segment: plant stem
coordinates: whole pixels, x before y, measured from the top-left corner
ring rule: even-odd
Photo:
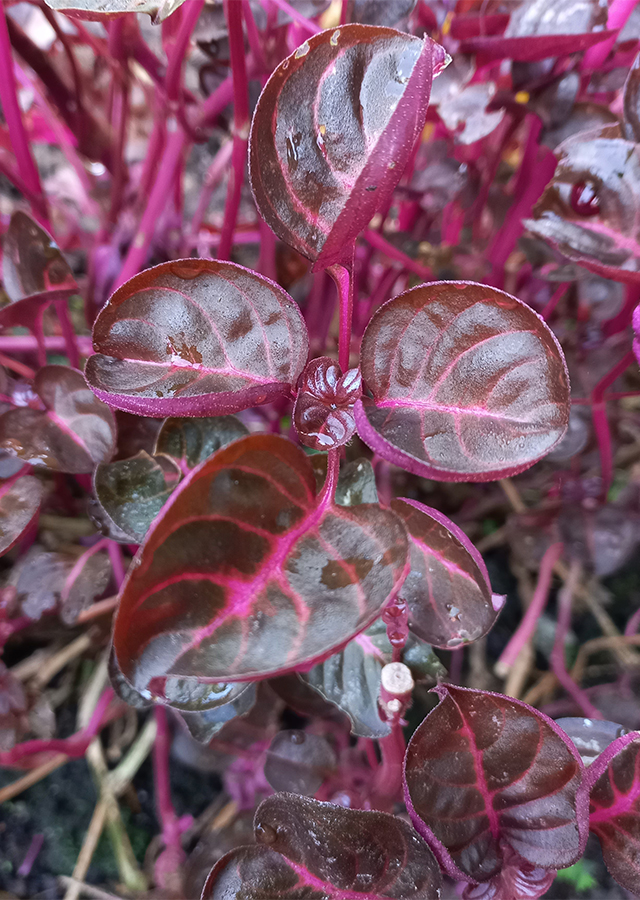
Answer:
[[[406,747],[402,726],[399,721],[392,725],[392,732],[389,736],[382,738],[378,741],[382,759],[374,780],[373,799],[381,806],[386,807],[398,797],[402,784],[403,763]]]
[[[362,235],[367,242],[376,249],[388,257],[401,263],[404,269],[417,275],[425,281],[429,281],[433,280],[433,273],[431,268],[422,265],[412,259],[388,241],[380,234],[376,231],[372,230],[367,230]]]
[[[560,558],[564,548],[563,544],[559,542],[551,545],[543,555],[540,565],[537,584],[530,604],[517,629],[503,651],[495,666],[496,674],[500,677],[505,677],[522,651],[524,646],[529,643],[534,633],[537,622],[545,607],[548,599],[554,567]]]
[[[229,32],[229,42],[231,69],[233,82],[234,116],[232,160],[220,242],[217,259],[230,259],[233,242],[233,235],[236,225],[240,202],[247,153],[249,130],[248,85],[242,23],[243,16],[242,3],[237,0],[224,0],[224,9]]]
[[[590,718],[602,719],[603,717],[599,710],[593,705],[567,671],[565,655],[565,638],[571,623],[571,610],[573,598],[581,573],[581,566],[578,560],[573,560],[570,565],[568,579],[558,595],[558,608],[555,640],[550,659],[552,669],[557,679],[567,692],[581,709],[584,715]]]
[[[286,13],[299,25],[306,31],[311,34],[315,34],[320,32],[321,28],[304,16],[299,12],[285,0],[272,0],[273,4]]]
[[[606,412],[606,403],[603,398],[607,389],[635,360],[634,352],[630,351],[596,384],[591,393],[592,420],[597,440],[600,456],[602,484],[602,497],[606,499],[613,477],[613,457],[609,424]]]
[[[330,505],[334,498],[339,474],[340,458],[341,452],[340,448],[333,448],[328,451],[327,458],[327,473],[323,487],[318,499],[319,506]]]
[[[157,814],[162,826],[162,836],[165,847],[162,871],[157,873],[161,888],[166,886],[166,879],[176,875],[184,856],[180,836],[181,828],[171,800],[169,765],[170,736],[165,708],[157,705],[154,711],[157,729],[153,750],[155,797]],[[156,871],[158,868],[159,859],[156,865]]]
[[[335,282],[339,296],[339,363],[344,374],[349,368],[352,330],[353,302],[353,260],[348,267],[340,264],[329,266],[326,270]]]
[[[603,64],[616,42],[619,35],[615,34],[610,38],[588,48],[584,55],[581,67],[583,71],[596,71]],[[637,3],[637,0],[612,0],[609,7],[607,21],[607,30],[622,29]]]
[[[38,198],[38,202],[33,204],[34,212],[47,225],[46,203],[43,193],[39,175],[30,147],[18,101],[13,65],[13,60],[5,9],[0,11],[0,101],[20,176],[30,191],[32,196]]]

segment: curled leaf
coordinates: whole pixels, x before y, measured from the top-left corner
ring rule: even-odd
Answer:
[[[46,0],[47,5],[52,9],[62,12],[73,17],[98,21],[102,22],[118,16],[133,13],[146,13],[151,17],[153,24],[161,23],[183,4],[186,0]]]
[[[9,226],[3,241],[2,274],[4,288],[12,302],[20,301],[29,296],[52,291],[65,291],[70,294],[77,290],[77,285],[70,268],[52,237],[30,216],[19,210],[12,214]]]
[[[116,290],[98,316],[92,329],[95,354],[88,359],[85,376],[95,394],[113,407],[141,415],[158,416],[203,416],[233,412],[269,401],[295,385],[308,356],[308,339],[305,325],[297,305],[278,285],[251,271],[231,263],[196,259],[167,262],[138,274]]]
[[[409,534],[411,569],[398,596],[407,603],[409,614],[409,628],[433,646],[449,649],[477,640],[492,628],[505,599],[492,594],[488,573],[481,556],[461,530],[441,513],[413,500],[400,499],[392,501],[391,508],[405,523]]]
[[[115,623],[114,644],[120,669],[138,691],[147,690],[155,678],[173,677],[225,681],[255,680],[309,665],[335,651],[374,620],[404,578],[407,555],[406,534],[396,515],[371,503],[349,508],[333,505],[327,494],[317,497],[313,470],[306,454],[285,439],[271,435],[250,435],[218,451],[180,484],[151,528],[124,585]]]
[[[277,235],[315,263],[314,269],[342,262],[350,253],[357,236],[392,193],[401,176],[425,121],[432,79],[447,62],[444,49],[427,37],[423,41],[392,29],[368,25],[350,24],[313,35],[274,70],[261,95],[253,117],[249,150],[250,181],[260,213]]]
[[[336,362],[326,356],[310,361],[301,377],[293,415],[295,426],[301,441],[308,446],[318,450],[326,450],[343,445],[349,441],[355,432],[355,421],[353,417],[353,406],[362,393],[362,379],[359,369],[352,369],[342,374],[340,367]]]
[[[231,688],[232,692],[228,694],[229,698],[228,702],[197,710],[188,710],[182,709],[179,714],[186,726],[192,738],[201,743],[209,743],[214,736],[219,733],[228,722],[249,712],[256,702],[256,684],[244,684],[242,685],[228,685],[223,687]]]
[[[544,456],[561,440],[567,428],[570,408],[568,376],[560,345],[542,319],[525,304],[495,288],[467,282],[440,282],[416,287],[390,300],[375,313],[366,329],[361,346],[361,366],[365,385],[374,397],[356,402],[355,413],[358,434],[380,456],[418,475],[443,481],[487,481],[522,471]]]
[[[412,822],[437,855],[442,866],[454,879],[482,883],[495,879],[516,878],[519,871],[533,881],[543,878],[537,870],[552,870],[573,864],[582,856],[587,836],[587,798],[580,755],[562,730],[543,714],[519,701],[497,694],[442,685],[434,689],[441,701],[417,729],[410,742],[405,761],[405,795]]]
[[[578,717],[563,717],[555,720],[557,725],[569,736],[580,754],[585,767],[590,765],[614,740],[627,733],[627,729],[615,722]]]
[[[111,457],[115,444],[115,422],[111,410],[90,391],[81,373],[63,365],[48,365],[39,369],[32,385],[44,408],[17,407],[0,415],[0,449],[35,466],[42,466],[74,474],[92,473],[97,464]]]
[[[228,853],[212,868],[202,894],[202,900],[219,900],[240,896],[249,900],[276,897],[288,900],[304,897],[325,900],[362,897],[369,900],[436,900],[440,897],[441,874],[431,851],[405,821],[385,813],[347,809],[290,794],[282,793],[266,799],[258,808],[253,822],[259,846],[242,847]]]

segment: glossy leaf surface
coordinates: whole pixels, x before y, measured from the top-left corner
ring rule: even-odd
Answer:
[[[326,450],[343,445],[349,441],[355,432],[355,421],[353,415],[353,406],[362,394],[362,379],[359,369],[352,369],[342,374],[340,367],[335,361],[327,357],[321,357],[313,360],[307,365],[300,379],[293,415],[296,430],[302,442],[316,450]]]
[[[424,41],[389,28],[352,24],[315,34],[277,67],[264,88],[254,114],[250,139],[249,157],[251,186],[260,212],[277,235],[315,263],[317,268],[344,261],[350,255],[355,239],[397,185],[425,121],[432,79],[445,64],[445,50],[427,37]]]
[[[12,481],[6,482],[0,486],[0,555],[4,554],[12,547],[32,521],[38,512],[44,493],[42,484],[39,479],[32,476],[24,476]]]
[[[487,882],[507,867],[526,872],[519,860],[536,869],[555,869],[573,864],[581,857],[587,837],[587,799],[580,756],[569,739],[550,719],[525,704],[502,695],[442,685],[434,689],[441,702],[425,719],[411,738],[405,761],[405,796],[413,823],[431,846],[445,869],[454,879]],[[515,866],[510,854],[516,854]]]
[[[243,423],[233,416],[220,416],[218,417],[186,418],[169,418],[164,422],[156,440],[155,453],[173,457],[183,474],[186,474],[218,450],[249,433]]]
[[[567,428],[569,416],[569,383],[560,345],[543,321],[525,304],[495,288],[467,282],[440,282],[416,287],[389,301],[375,313],[364,334],[361,350],[361,365],[365,385],[374,396],[355,403],[356,426],[362,439],[383,458],[418,475],[443,481],[487,481],[525,470],[559,443]]]
[[[54,290],[72,293],[78,289],[70,268],[51,236],[30,216],[19,210],[12,214],[9,226],[3,240],[2,274],[4,288],[13,303],[30,296]]]
[[[242,847],[229,853],[218,862],[210,874],[202,894],[202,900],[221,900],[233,897],[255,900],[278,897],[284,900],[327,900],[335,898],[347,900],[388,898],[392,900],[436,900],[440,896],[441,876],[437,863],[429,849],[408,824],[396,817],[383,813],[347,809],[282,792],[262,802],[256,813],[254,826],[259,846]]]
[[[87,19],[100,21],[129,13],[146,13],[150,15],[155,25],[162,22],[183,4],[186,0],[46,0],[47,5],[51,8],[82,19]]]
[[[605,864],[615,879],[629,891],[638,895],[640,882],[640,735],[635,731],[616,739],[589,768],[587,778],[590,794],[589,827],[600,839]]]
[[[297,304],[276,284],[251,271],[231,263],[194,259],[167,262],[134,276],[111,296],[93,324],[94,355],[87,361],[85,376],[95,393],[112,406],[144,416],[204,416],[232,412],[269,401],[294,386],[308,358],[308,336]]]
[[[114,641],[119,666],[138,691],[147,689],[153,679],[171,676],[222,681],[255,680],[313,663],[337,649],[374,620],[404,576],[407,557],[406,534],[396,515],[373,504],[347,508],[332,505],[327,495],[317,499],[314,474],[306,454],[285,439],[271,435],[251,435],[219,451],[183,481],[151,529],[124,586],[115,624]]]
[[[448,649],[477,640],[492,628],[506,598],[493,595],[487,571],[481,556],[461,530],[441,513],[416,501],[401,499],[392,501],[391,508],[405,522],[410,538],[411,570],[402,587],[399,597],[407,603],[409,614],[409,628],[433,646]]]
[[[534,219],[524,220],[528,230],[547,241],[566,256],[602,276],[624,281],[640,282],[640,146],[621,137],[621,129],[617,126],[606,126],[599,131],[570,137],[557,148],[558,163],[554,176],[533,211]]]
[[[180,481],[181,473],[177,464],[172,458],[162,454],[152,456],[142,451],[134,458],[98,465],[94,477],[94,491],[99,502],[108,517],[130,542],[141,543],[155,517]]]
[[[48,365],[39,369],[33,383],[34,390],[42,402],[43,408],[17,407],[0,415],[0,449],[35,466],[42,466],[74,474],[92,473],[97,464],[111,457],[115,444],[115,422],[111,410],[90,391],[81,373],[66,366]]]

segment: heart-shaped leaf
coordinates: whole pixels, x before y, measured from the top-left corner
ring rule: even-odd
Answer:
[[[249,145],[249,165],[251,185],[259,211],[277,235],[315,263],[314,269],[349,260],[357,235],[389,197],[401,176],[425,122],[432,79],[447,63],[444,49],[427,37],[423,40],[388,28],[351,24],[314,35],[278,66],[264,88],[254,112]]]
[[[468,282],[441,282],[415,287],[384,304],[371,319],[362,340],[361,363],[363,378],[374,398],[356,402],[355,413],[358,432],[364,441],[382,457],[418,475],[442,481],[487,481],[522,471],[544,456],[560,441],[567,429],[570,409],[568,375],[559,344],[542,319],[525,304],[495,288]]]
[[[449,649],[477,640],[492,628],[506,598],[492,594],[488,573],[481,556],[463,532],[450,520],[439,512],[413,500],[401,499],[392,501],[391,508],[405,523],[409,534],[411,570],[400,591],[400,598],[406,602],[409,612],[409,628],[432,646]]]
[[[73,17],[105,22],[103,21],[129,13],[146,13],[151,16],[153,24],[158,24],[162,22],[183,4],[186,0],[46,0],[47,5],[52,9],[62,12]]]
[[[628,282],[640,282],[640,148],[639,144],[623,139],[621,127],[607,125],[599,131],[576,135],[565,140],[555,151],[558,161],[554,176],[533,211],[534,218],[523,221],[526,228],[549,243],[570,259],[607,278]]]
[[[498,694],[442,685],[433,689],[441,701],[412,735],[405,761],[405,798],[413,823],[437,855],[442,866],[456,880],[507,884],[520,874],[532,884],[545,882],[545,871],[573,865],[583,853],[587,835],[587,794],[583,779],[584,766],[574,745],[553,721],[526,704]]]
[[[49,234],[30,216],[19,210],[12,214],[9,226],[3,241],[2,273],[4,289],[13,303],[29,296],[55,290],[72,293],[78,290],[77,284],[67,263],[57,245]]]
[[[637,895],[640,884],[640,857],[638,849],[640,841],[640,733],[632,732],[618,738],[593,762],[587,772],[586,779],[590,794],[589,827],[599,838],[605,863],[612,876],[627,890]]]
[[[315,479],[309,458],[291,442],[273,435],[250,435],[221,450],[195,470],[178,487],[149,532],[124,585],[115,623],[114,644],[120,668],[136,689],[144,692],[153,680],[167,676],[214,681],[254,680],[313,664],[338,649],[375,619],[404,577],[408,552],[404,527],[393,513],[374,504],[351,507],[334,506],[327,492],[317,497]]]
[[[172,458],[163,454],[152,456],[141,450],[134,458],[98,465],[94,477],[94,492],[107,517],[115,524],[116,530],[110,529],[110,533],[122,533],[124,542],[141,543],[155,517],[180,481],[181,471]]]
[[[0,486],[0,555],[6,553],[21,536],[37,514],[43,497],[43,490],[42,483],[36,478],[32,476],[24,476],[14,480],[8,481]]]
[[[220,416],[218,417],[188,418],[169,418],[164,422],[156,440],[155,453],[168,455],[174,459],[182,472],[186,474],[224,446],[249,434],[248,428],[234,416]]]
[[[43,466],[74,474],[92,473],[97,464],[111,457],[114,449],[116,433],[114,417],[108,406],[100,401],[89,389],[81,373],[63,365],[49,365],[40,368],[33,382],[33,387],[44,408],[18,407],[0,415],[0,449],[35,466]]]
[[[315,900],[355,900],[360,896],[369,900],[438,900],[442,881],[440,871],[431,851],[405,821],[381,812],[352,810],[282,792],[266,799],[257,809],[254,826],[259,846],[241,847],[224,856],[212,869],[202,893],[202,900],[223,900],[233,897],[255,900],[278,897],[284,900],[298,900],[303,897]]]
[[[98,316],[93,329],[94,354],[87,362],[85,376],[97,396],[118,409],[149,416],[206,416],[219,413],[229,413],[269,401],[294,386],[308,358],[308,335],[298,305],[278,285],[251,271],[231,263],[200,259],[186,259],[166,263],[141,272],[116,290]]]

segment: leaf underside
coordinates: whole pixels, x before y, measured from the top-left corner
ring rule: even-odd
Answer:
[[[24,532],[38,512],[43,496],[43,487],[39,479],[32,476],[24,476],[14,481],[0,486],[0,555],[6,553],[15,543]]]

